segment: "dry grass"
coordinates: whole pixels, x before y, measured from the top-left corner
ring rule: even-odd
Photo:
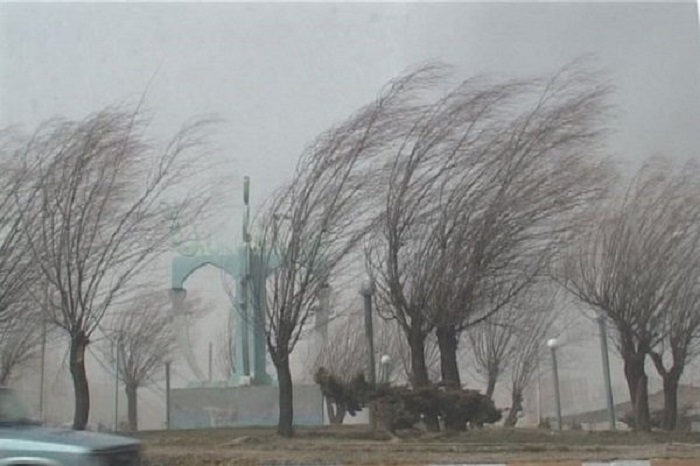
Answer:
[[[371,433],[366,426],[327,426],[315,428],[298,428],[293,439],[279,438],[273,428],[232,428],[146,432],[138,435],[145,443],[149,465],[242,465],[265,464],[390,464],[394,465],[438,463],[521,461],[531,464],[546,464],[556,460],[594,460],[660,458],[690,459],[688,464],[700,464],[700,434],[655,432],[647,434],[627,432],[593,432],[573,431],[558,433],[532,429],[487,429],[456,434],[447,433],[435,434],[403,434],[400,439],[392,439],[383,432]]]

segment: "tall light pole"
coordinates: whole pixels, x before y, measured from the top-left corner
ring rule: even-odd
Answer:
[[[542,407],[541,384],[540,359],[540,355],[538,351],[536,364],[537,378],[537,426],[539,429],[542,424]]]
[[[119,376],[120,354],[120,334],[117,334],[114,345],[115,349],[115,374],[114,397],[114,421],[113,430],[115,433],[118,429],[119,392]]]
[[[47,328],[46,317],[42,314],[41,331],[41,343],[40,366],[40,381],[39,404],[39,416],[41,421],[45,422],[45,393],[44,389],[45,385],[45,369]]]
[[[373,334],[372,311],[372,297],[374,290],[374,284],[371,278],[367,278],[363,283],[361,287],[360,292],[364,299],[364,315],[365,331],[367,347],[367,361],[366,361],[368,381],[372,384],[376,383],[376,377]]]
[[[607,341],[607,332],[605,318],[602,313],[598,313],[596,318],[599,328],[601,349],[606,399],[610,430],[616,430],[616,425],[615,414],[610,373],[609,356]]]
[[[391,359],[389,355],[385,354],[380,358],[380,372],[379,383],[388,383],[390,379],[391,367]]]
[[[166,360],[165,367],[165,386],[166,384],[165,393],[166,415],[166,430],[169,430],[171,426],[171,403],[170,399],[171,391],[171,379],[170,374],[171,362]]]
[[[551,351],[552,363],[553,374],[554,390],[556,407],[557,423],[557,430],[562,431],[562,418],[561,407],[560,392],[558,370],[556,354],[556,349],[559,343],[554,337],[546,342]]]
[[[361,285],[360,292],[364,299],[364,314],[365,332],[367,343],[367,357],[366,366],[368,381],[373,387],[376,382],[376,375],[374,349],[373,329],[372,320],[372,297],[374,290],[374,282],[369,276]],[[372,429],[376,428],[376,422],[373,407],[369,407],[369,421]]]

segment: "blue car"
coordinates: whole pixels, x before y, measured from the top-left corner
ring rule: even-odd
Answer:
[[[46,427],[28,418],[27,410],[13,390],[6,388],[0,388],[0,466],[135,466],[141,464],[140,442],[130,438],[111,435],[60,428]]]

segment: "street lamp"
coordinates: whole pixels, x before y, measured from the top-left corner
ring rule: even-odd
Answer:
[[[118,431],[119,394],[119,386],[120,364],[120,356],[121,350],[120,346],[121,342],[121,332],[117,331],[114,337],[116,339],[112,342],[115,353],[115,366],[114,405],[114,414],[113,427],[114,433]]]
[[[165,363],[165,394],[166,414],[165,418],[166,430],[170,430],[171,426],[171,402],[170,398],[171,394],[171,361],[169,358]]]
[[[607,333],[605,317],[602,313],[598,312],[596,317],[599,327],[601,349],[603,369],[604,380],[608,415],[609,419],[609,424],[610,430],[615,430],[616,426],[614,405],[611,382],[610,372],[609,357],[607,341]]]
[[[389,355],[385,354],[380,358],[380,383],[388,383],[390,378],[391,368],[391,359]]]
[[[553,374],[554,390],[556,407],[557,423],[557,430],[562,431],[562,419],[561,406],[560,393],[558,371],[557,361],[556,354],[556,349],[559,344],[559,342],[554,338],[547,340],[547,345],[550,349],[551,353],[553,369]]]
[[[374,292],[374,284],[372,279],[368,276],[363,282],[360,288],[360,293],[363,297],[364,301],[364,312],[365,332],[367,343],[367,350],[368,357],[366,362],[367,366],[368,381],[372,384],[376,383],[373,333],[372,314],[372,296]]]
[[[374,290],[374,283],[371,277],[367,277],[362,283],[359,292],[363,296],[364,304],[364,312],[365,332],[367,343],[367,367],[368,381],[370,386],[374,386],[376,382],[374,348],[372,318],[372,297]],[[376,419],[373,405],[370,403],[369,412],[369,420],[372,431],[376,428]]]

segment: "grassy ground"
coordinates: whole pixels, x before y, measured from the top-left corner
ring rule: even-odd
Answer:
[[[505,462],[521,461],[528,464],[555,464],[559,461],[665,458],[685,459],[680,465],[700,465],[700,434],[655,432],[647,434],[639,434],[628,432],[593,432],[571,431],[557,433],[533,429],[487,429],[456,434],[403,434],[400,439],[392,439],[384,433],[373,433],[365,426],[328,426],[317,428],[298,428],[293,439],[278,438],[273,428],[230,428],[184,431],[163,431],[142,433],[138,436],[144,441],[149,465],[175,465],[182,466],[199,465],[310,464],[401,464]]]

